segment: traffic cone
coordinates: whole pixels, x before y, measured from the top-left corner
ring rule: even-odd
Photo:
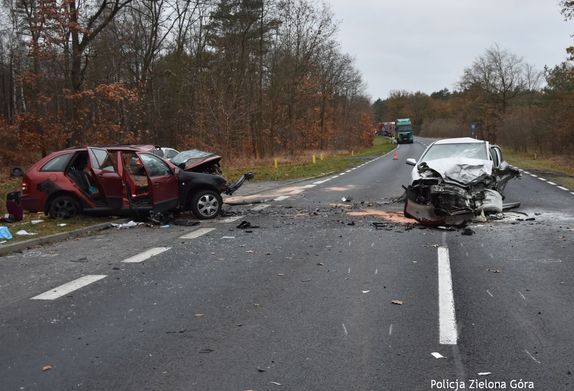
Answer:
[[[398,151],[396,148],[393,154],[393,160],[398,160]]]

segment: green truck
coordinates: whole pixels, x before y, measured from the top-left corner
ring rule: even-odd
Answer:
[[[397,119],[395,122],[395,128],[396,140],[398,144],[405,143],[413,143],[414,139],[414,132],[412,122],[408,117],[404,119]]]

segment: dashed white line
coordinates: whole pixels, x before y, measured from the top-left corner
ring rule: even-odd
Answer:
[[[557,186],[557,184],[553,182],[549,181],[546,182],[549,184],[555,186]]]
[[[194,239],[209,233],[215,230],[215,228],[201,228],[184,235],[179,238],[182,239]]]
[[[240,215],[238,216],[233,216],[225,218],[219,221],[219,223],[232,223],[241,219],[245,217]]]
[[[331,179],[332,178],[329,178],[327,179],[313,182],[313,185],[319,185],[325,183]]]
[[[389,336],[391,336],[393,331],[393,324],[390,324],[389,329]]]
[[[529,174],[534,178],[538,178],[538,176],[534,174]]]
[[[317,187],[316,186],[315,184],[309,184],[302,187],[306,189]]]
[[[139,263],[144,261],[152,257],[160,254],[171,249],[171,247],[155,247],[157,248],[152,248],[147,250],[143,252],[128,258],[122,261],[122,263]]]
[[[440,246],[437,250],[438,260],[438,279],[439,301],[439,343],[447,345],[457,345],[458,335],[455,314],[455,307],[449,256],[449,248]]]
[[[285,196],[280,196],[274,199],[274,201],[279,201],[277,202],[283,201],[291,197],[289,196],[283,195]]]
[[[33,300],[54,300],[58,298],[66,295],[85,286],[86,286],[104,278],[108,276],[105,275],[87,275],[57,287],[41,294],[31,298]]]
[[[542,181],[547,182],[547,179],[540,177],[537,178]]]
[[[557,186],[557,188],[558,188],[565,191],[569,191],[569,189],[562,186]]]
[[[256,206],[251,209],[253,211],[260,211],[265,209],[271,206],[268,204],[261,204]]]
[[[571,195],[574,195],[574,192],[570,192]]]

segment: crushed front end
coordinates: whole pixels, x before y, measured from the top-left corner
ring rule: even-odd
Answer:
[[[463,225],[469,222],[476,216],[483,214],[500,213],[503,209],[503,196],[502,192],[508,180],[520,176],[519,170],[506,164],[503,168],[492,170],[490,174],[486,172],[467,183],[448,176],[443,177],[440,173],[434,170],[423,163],[419,167],[420,179],[414,181],[406,190],[406,197],[404,211],[405,216],[413,218],[425,225]]]

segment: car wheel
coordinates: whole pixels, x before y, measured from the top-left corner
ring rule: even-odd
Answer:
[[[79,203],[74,197],[70,196],[63,195],[55,197],[50,204],[48,212],[49,217],[54,218],[60,218],[67,219],[75,216],[79,214],[81,209]]]
[[[191,203],[191,209],[193,213],[197,218],[202,219],[212,219],[219,215],[221,211],[222,205],[222,199],[219,193],[211,190],[204,190],[196,193],[192,196]]]

